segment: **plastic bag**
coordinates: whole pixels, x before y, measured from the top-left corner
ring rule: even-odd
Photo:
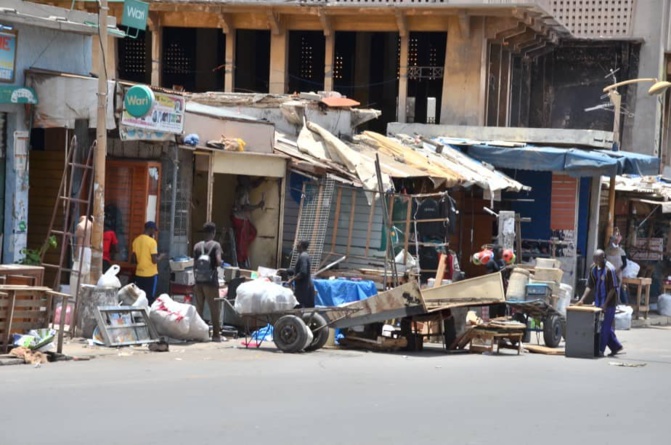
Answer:
[[[121,284],[117,276],[118,272],[120,271],[120,267],[117,265],[112,265],[105,274],[102,275],[98,281],[97,284],[98,287],[102,287],[121,288]]]
[[[627,264],[622,273],[623,278],[636,278],[638,275],[640,271],[640,265],[629,259],[627,259]]]
[[[293,309],[298,303],[294,295],[292,290],[270,282],[264,279],[257,279],[257,280],[246,282],[238,286],[236,293],[236,298],[234,307],[237,312],[241,314],[263,314],[280,311]]]
[[[616,310],[615,321],[615,330],[627,330],[631,329],[632,318],[633,310],[630,306],[619,305]]]
[[[671,295],[667,294],[663,294],[658,297],[657,309],[660,315],[667,316],[671,316]]]
[[[205,341],[209,339],[209,327],[198,314],[195,307],[189,304],[184,304],[176,302],[170,298],[167,294],[163,294],[155,300],[150,309],[150,318],[159,334],[173,338],[183,340]]]
[[[129,306],[143,308],[149,308],[148,300],[144,291],[138,287],[133,283],[127,285],[120,289],[117,296],[119,301],[121,305],[125,306]]]

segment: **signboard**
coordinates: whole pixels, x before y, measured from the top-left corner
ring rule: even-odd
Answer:
[[[155,96],[153,92],[149,87],[142,85],[136,85],[127,90],[124,99],[124,107],[129,114],[134,117],[143,117],[147,115],[151,109],[155,101]]]
[[[38,104],[37,95],[33,89],[28,87],[10,86],[4,86],[0,85],[0,104]]]
[[[175,134],[181,134],[183,131],[185,111],[185,100],[183,96],[160,93],[154,93],[155,99],[150,110],[146,115],[138,117],[130,114],[126,107],[126,101],[124,98],[124,104],[121,124],[130,127],[140,128],[158,132],[163,132]]]
[[[14,82],[15,77],[16,61],[17,36],[15,33],[5,32],[0,32],[0,82],[5,82],[10,83]]]
[[[124,4],[121,24],[126,27],[138,29],[144,31],[146,28],[149,10],[149,5],[147,3],[136,0],[125,0]]]
[[[664,254],[664,238],[638,238],[635,243],[635,245],[630,248],[629,253],[632,260],[637,261],[662,261]]]

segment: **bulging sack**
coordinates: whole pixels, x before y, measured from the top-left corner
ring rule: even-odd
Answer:
[[[292,290],[273,283],[265,279],[259,279],[252,281],[243,283],[237,288],[234,309],[241,314],[263,314],[293,309],[298,303],[294,295]]]
[[[117,289],[121,288],[121,284],[117,276],[121,268],[117,265],[112,265],[100,278],[97,283],[97,287],[108,287]]]
[[[663,294],[658,297],[658,301],[657,305],[660,315],[667,316],[671,316],[671,295],[667,294]]]
[[[154,324],[159,335],[167,336],[173,338],[183,340],[205,341],[209,339],[209,327],[198,314],[195,307],[189,304],[178,303],[173,300],[166,294],[163,294],[155,300],[150,309],[150,319]]]

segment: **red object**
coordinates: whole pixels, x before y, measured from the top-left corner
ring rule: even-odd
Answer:
[[[116,235],[114,231],[110,230],[106,230],[103,235],[103,260],[111,262],[111,246],[118,246],[118,240]]]
[[[348,107],[355,107],[360,105],[360,102],[348,98],[342,97],[331,97],[327,98],[323,98],[321,102],[325,104],[329,107],[337,108]]]
[[[236,241],[237,259],[239,265],[246,263],[248,259],[248,252],[250,244],[254,241],[257,235],[257,231],[248,219],[240,219],[232,216],[232,223],[235,234]]]

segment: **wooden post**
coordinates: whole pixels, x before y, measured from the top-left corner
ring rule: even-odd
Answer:
[[[610,176],[608,209],[608,218],[605,235],[604,248],[608,245],[610,238],[613,234],[614,226],[615,200],[616,191],[615,190],[617,170]],[[608,95],[614,107],[613,145],[616,151],[619,151],[620,141],[620,130],[621,97],[616,89],[609,91]]]
[[[374,216],[375,210],[375,195],[377,194],[374,194],[373,202],[370,206],[368,222],[366,241],[365,251],[365,255],[368,256],[369,252],[371,234]]]
[[[407,202],[406,219],[405,223],[404,244],[404,265],[406,264],[407,260],[409,244],[410,228],[410,223],[412,211],[412,199],[409,195],[407,198]]]
[[[278,225],[277,253],[277,258],[276,267],[281,268],[282,256],[283,239],[284,223],[285,210],[286,192],[286,177],[282,177],[278,182],[279,182],[280,189]]]
[[[335,247],[339,225],[340,216],[341,208],[342,192],[342,188],[338,187],[336,202],[336,206],[334,222],[334,227],[332,235],[331,244],[331,253],[335,253]]]
[[[109,10],[107,0],[101,0],[99,8],[99,33],[101,48],[100,66],[98,76],[98,88],[96,142],[96,148],[93,154],[94,158],[94,167],[93,224],[91,234],[91,251],[90,280],[96,283],[102,273],[103,262],[104,205],[107,144],[107,113],[108,91],[106,68],[104,62],[107,56],[108,41],[107,22],[107,15]],[[62,338],[59,338],[59,348],[62,347]],[[67,309],[63,306],[62,310]]]
[[[352,191],[351,206],[350,213],[348,239],[346,249],[346,254],[348,257],[350,253],[353,230],[354,220],[356,208],[357,189],[353,189]]]

